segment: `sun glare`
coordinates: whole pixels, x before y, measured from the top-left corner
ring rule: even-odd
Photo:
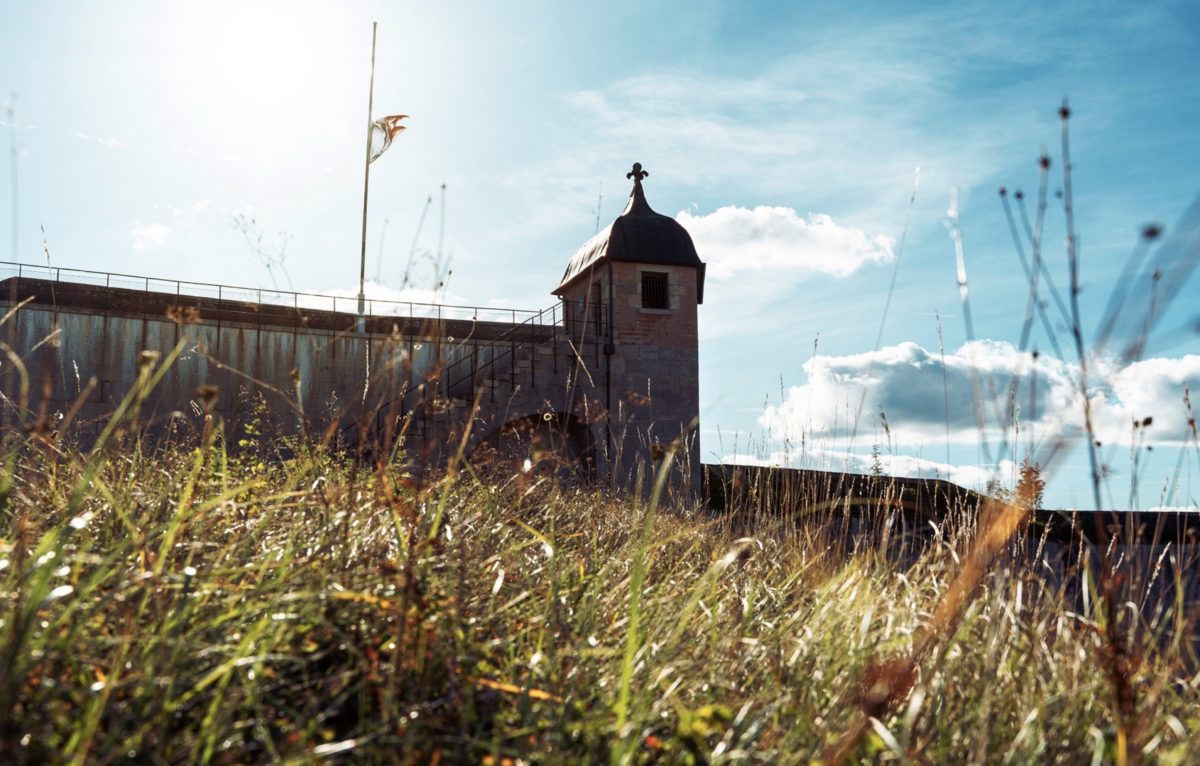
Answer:
[[[162,42],[168,47],[162,61],[176,100],[187,104],[190,128],[220,142],[224,150],[240,153],[249,150],[295,150],[289,145],[296,133],[287,127],[296,120],[319,121],[332,107],[347,108],[364,100],[369,62],[369,38],[361,31],[369,26],[338,16],[276,4],[252,4],[231,5],[219,14],[208,8],[172,6],[174,17]],[[249,135],[248,125],[275,124],[279,128],[266,135]],[[356,30],[360,39],[351,40]]]

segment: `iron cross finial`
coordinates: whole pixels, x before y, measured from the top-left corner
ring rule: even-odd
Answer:
[[[649,172],[642,169],[642,164],[636,161],[633,165],[631,172],[627,173],[627,179],[633,179],[636,185],[640,185],[642,180],[648,176]]]

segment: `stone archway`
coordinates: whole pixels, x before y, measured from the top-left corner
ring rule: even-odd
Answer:
[[[555,412],[530,414],[510,420],[481,440],[471,452],[470,462],[481,472],[501,478],[517,472],[554,476],[563,479],[593,481],[596,477],[596,462],[595,441],[590,428],[575,415]]]

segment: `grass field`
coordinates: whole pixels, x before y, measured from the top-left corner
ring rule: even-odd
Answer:
[[[899,762],[920,763],[1194,763],[1200,756],[1200,675],[1186,639],[1194,618],[1180,600],[1152,610],[1129,602],[1118,579],[1046,578],[1036,556],[1007,554],[1038,545],[1023,539],[1017,503],[948,518],[917,561],[898,562],[883,545],[830,545],[838,509],[813,514],[809,524],[759,513],[731,518],[568,486],[520,473],[498,483],[482,484],[463,467],[421,488],[395,467],[363,468],[302,445],[281,461],[266,443],[231,453],[213,429],[192,443],[154,444],[116,429],[90,453],[73,452],[35,435],[6,442],[0,501],[0,732],[5,760],[32,763],[78,762],[725,763]]]

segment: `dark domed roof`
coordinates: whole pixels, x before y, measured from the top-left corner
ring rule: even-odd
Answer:
[[[572,257],[560,283],[553,293],[559,294],[572,283],[606,261],[631,262],[661,265],[689,266],[697,269],[697,301],[702,303],[705,268],[686,229],[675,220],[652,210],[646,201],[641,183],[642,177],[647,175],[638,162],[627,176],[635,180],[626,209],[616,220],[583,245]]]

